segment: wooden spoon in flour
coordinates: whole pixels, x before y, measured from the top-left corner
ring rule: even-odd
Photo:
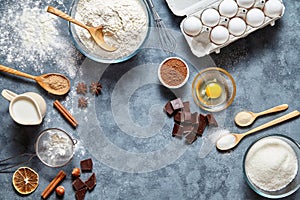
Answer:
[[[55,15],[73,23],[79,26],[88,30],[95,42],[103,49],[110,52],[117,50],[117,48],[109,45],[104,41],[103,26],[93,27],[87,26],[84,24],[74,19],[70,16],[59,10],[53,7],[49,6],[48,7],[47,12],[51,13]]]
[[[2,65],[0,65],[0,71],[1,71],[16,75],[35,80],[39,85],[47,91],[52,94],[59,95],[63,95],[67,93],[70,89],[70,82],[68,78],[61,74],[56,73],[52,73],[44,74],[39,76],[35,76],[19,71],[16,70]]]

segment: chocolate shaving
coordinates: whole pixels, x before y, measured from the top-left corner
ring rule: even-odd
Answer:
[[[219,127],[218,126],[218,124],[213,114],[211,113],[210,113],[206,115],[206,118],[209,126]]]
[[[197,140],[197,136],[194,132],[191,132],[185,137],[186,141],[185,139],[186,143],[191,144]]]
[[[174,110],[170,102],[171,101],[167,102],[164,108],[164,110],[169,116],[173,115],[174,111]]]
[[[171,101],[170,102],[172,106],[173,109],[176,110],[180,109],[184,107],[182,100],[180,98],[176,98],[178,99],[175,99]]]
[[[180,125],[176,123],[174,123],[173,131],[172,132],[172,136],[175,137],[175,136],[178,137],[182,137],[183,133],[183,127]]]
[[[88,159],[80,161],[80,166],[82,171],[92,171],[93,167],[93,163],[91,158]]]
[[[85,185],[87,186],[89,191],[93,189],[96,185],[96,177],[94,172],[88,179],[88,180],[85,181]]]
[[[87,187],[85,183],[79,178],[78,178],[74,180],[72,184],[75,190],[76,191],[77,191],[83,188]]]
[[[182,111],[178,111],[174,116],[174,121],[180,123],[184,122],[185,119],[184,114]]]
[[[202,136],[203,133],[207,125],[206,117],[204,115],[200,114],[199,115],[199,125],[197,130],[197,134],[198,136]]]
[[[85,195],[87,191],[87,187],[86,187],[84,188],[83,188],[77,191],[76,192],[75,194],[76,200],[83,200],[85,197]]]

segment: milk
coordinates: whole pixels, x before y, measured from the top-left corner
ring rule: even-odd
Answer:
[[[25,123],[37,123],[39,122],[41,117],[40,116],[39,112],[33,102],[28,99],[24,98],[20,98],[12,104],[12,113],[14,117],[15,121]]]

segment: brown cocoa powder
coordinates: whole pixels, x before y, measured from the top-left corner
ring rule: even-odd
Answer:
[[[160,74],[162,79],[164,83],[170,86],[176,86],[181,84],[185,79],[187,75],[187,67],[185,64],[185,63],[178,59],[174,58],[172,58],[163,63],[160,70]]]

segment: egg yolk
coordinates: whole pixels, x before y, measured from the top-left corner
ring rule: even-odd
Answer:
[[[210,98],[219,98],[221,96],[222,90],[220,85],[216,83],[211,83],[207,85],[205,89],[206,95]]]

